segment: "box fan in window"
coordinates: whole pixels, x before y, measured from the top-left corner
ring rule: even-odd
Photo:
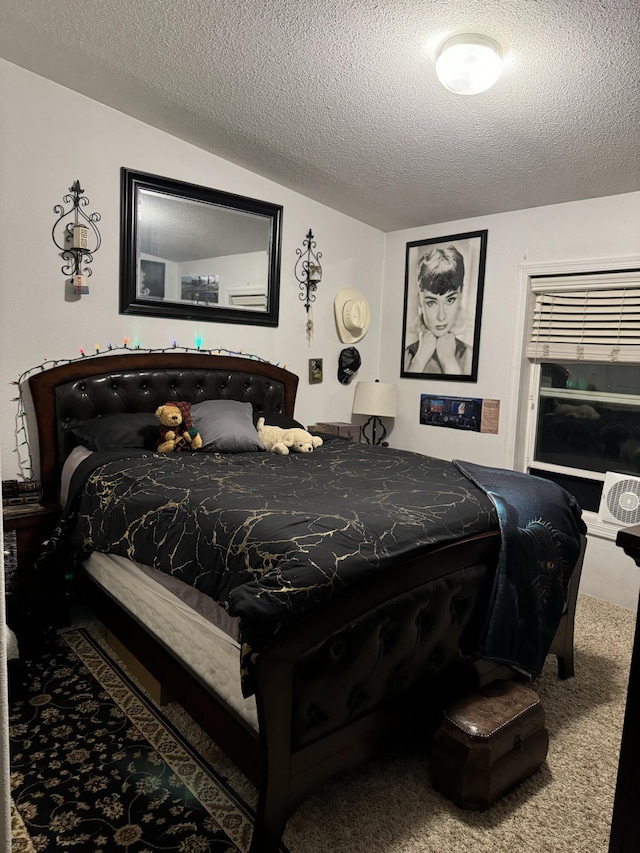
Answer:
[[[599,507],[599,520],[620,526],[640,524],[640,478],[624,474],[607,471]]]

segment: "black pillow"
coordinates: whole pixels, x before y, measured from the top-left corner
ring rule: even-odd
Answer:
[[[118,413],[98,417],[73,427],[71,431],[79,443],[91,450],[96,451],[121,447],[154,449],[159,436],[159,422],[154,413]]]
[[[260,417],[264,417],[267,425],[275,426],[284,429],[291,429],[296,428],[307,429],[302,424],[293,418],[281,413],[266,412],[254,410],[253,415],[253,421],[256,426]]]

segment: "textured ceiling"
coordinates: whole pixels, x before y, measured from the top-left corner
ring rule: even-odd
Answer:
[[[137,197],[136,217],[139,224],[138,238],[140,251],[178,263],[252,252],[267,252],[270,239],[271,220],[265,217],[182,198],[175,198],[140,188]]]
[[[636,0],[249,0],[96,0],[84,5],[76,0],[2,0],[0,15],[0,56],[384,230],[391,230],[528,207],[640,190],[640,2]],[[476,31],[492,37],[502,45],[507,65],[496,87],[476,97],[455,96],[440,87],[433,64],[439,47],[450,35]]]

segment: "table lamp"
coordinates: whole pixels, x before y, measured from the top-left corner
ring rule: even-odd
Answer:
[[[362,432],[366,442],[372,445],[377,445],[382,443],[388,433],[381,419],[383,417],[396,417],[396,407],[397,385],[390,383],[384,383],[377,380],[373,382],[359,381],[356,386],[353,405],[353,414],[370,415],[363,427]]]

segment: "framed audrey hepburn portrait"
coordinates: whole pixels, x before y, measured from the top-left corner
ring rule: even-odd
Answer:
[[[481,320],[488,230],[478,231],[411,242],[406,244],[406,258],[401,367],[401,377],[477,382]]]

